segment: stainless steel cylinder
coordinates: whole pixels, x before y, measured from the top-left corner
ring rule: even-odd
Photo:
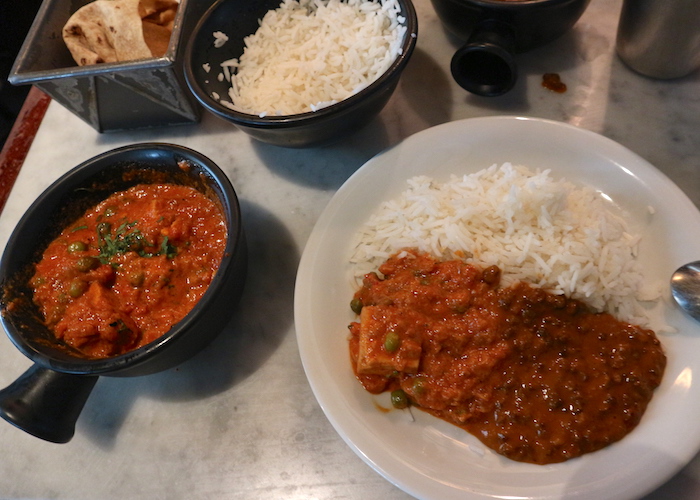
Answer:
[[[700,0],[624,0],[621,13],[616,42],[618,56],[632,69],[647,76],[663,79],[677,78],[687,75],[700,67]]]

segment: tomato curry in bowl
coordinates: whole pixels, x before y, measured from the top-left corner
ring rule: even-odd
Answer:
[[[137,185],[111,195],[64,229],[47,247],[30,282],[33,292],[33,300],[42,312],[46,324],[58,339],[91,358],[103,358],[124,354],[156,340],[187,314],[201,298],[219,268],[226,240],[226,226],[222,211],[213,201],[193,187],[167,183]]]
[[[18,381],[0,392],[0,416],[37,437],[56,442],[65,442],[73,436],[75,420],[99,376],[140,376],[172,368],[201,350],[224,328],[244,287],[247,259],[247,251],[236,194],[225,174],[209,159],[192,150],[177,145],[150,143],[124,147],[99,155],[68,172],[45,191],[26,212],[11,235],[0,264],[2,326],[15,346],[35,363]]]

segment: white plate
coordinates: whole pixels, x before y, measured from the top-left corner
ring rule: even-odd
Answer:
[[[631,213],[643,229],[644,242],[639,255],[651,279],[668,279],[677,266],[700,257],[700,213],[679,188],[647,162],[615,142],[594,133],[561,123],[516,117],[473,118],[445,124],[418,133],[366,163],[338,191],[323,212],[310,237],[300,263],[295,293],[295,322],[300,353],[309,382],[325,414],[346,443],[375,470],[403,490],[419,498],[440,500],[498,498],[541,499],[613,499],[636,498],[654,489],[685,465],[700,447],[700,379],[700,327],[677,310],[668,298],[663,306],[667,322],[678,329],[678,333],[660,336],[669,360],[665,376],[639,426],[622,441],[600,451],[560,464],[540,466],[509,461],[484,447],[476,438],[453,426],[419,411],[398,411],[382,412],[378,407],[391,408],[387,396],[373,396],[363,390],[352,374],[347,345],[347,326],[354,318],[348,307],[353,292],[348,261],[352,235],[382,201],[393,198],[406,189],[406,179],[421,173],[445,181],[451,173],[472,173],[497,163],[512,162],[535,168],[551,168],[553,176],[592,185]],[[657,211],[650,217],[649,205]]]

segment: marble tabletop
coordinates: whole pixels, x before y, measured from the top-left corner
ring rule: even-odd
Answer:
[[[195,358],[170,371],[139,378],[101,378],[85,407],[72,442],[60,445],[44,442],[0,421],[0,498],[104,499],[285,499],[410,498],[357,457],[330,425],[310,389],[298,354],[293,317],[294,276],[307,238],[327,202],[350,175],[374,155],[422,129],[453,120],[490,115],[518,115],[552,119],[597,132],[624,145],[660,169],[700,205],[700,73],[672,81],[655,81],[631,72],[616,56],[613,43],[622,0],[594,0],[571,32],[547,46],[517,57],[521,75],[514,89],[503,97],[487,98],[470,95],[452,82],[448,64],[458,42],[444,32],[428,0],[414,0],[420,22],[417,48],[392,99],[375,121],[346,140],[321,148],[290,150],[256,142],[230,125],[207,114],[200,124],[152,130],[100,134],[56,103],[51,103],[0,219],[0,246],[4,244],[23,211],[43,189],[68,169],[97,154],[126,144],[148,141],[172,142],[198,150],[218,163],[230,177],[241,200],[251,259],[246,291],[227,330]],[[647,499],[700,498],[700,455]],[[9,384],[32,364],[0,335],[0,388]],[[543,73],[557,72],[569,89],[564,93],[555,93],[540,86]]]

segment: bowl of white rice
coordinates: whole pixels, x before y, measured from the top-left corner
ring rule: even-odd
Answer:
[[[258,140],[284,147],[307,147],[333,142],[349,135],[367,124],[382,110],[394,91],[416,45],[417,33],[417,15],[410,0],[218,0],[202,17],[187,45],[185,57],[185,75],[190,90],[207,110],[228,121]]]

